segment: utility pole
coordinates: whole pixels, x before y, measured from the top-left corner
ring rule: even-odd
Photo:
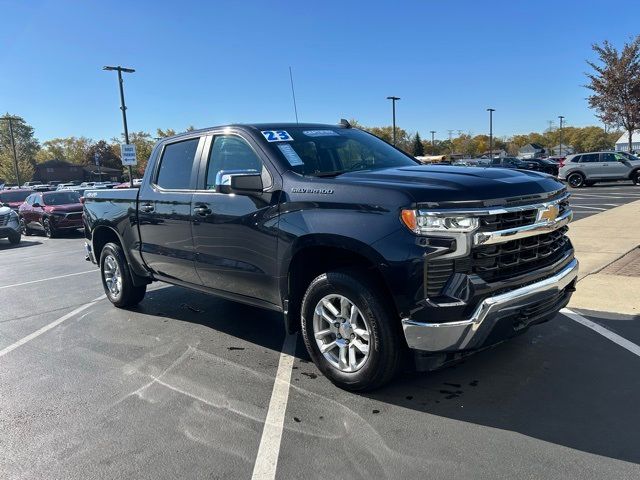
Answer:
[[[452,154],[454,153],[453,149],[452,136],[454,130],[450,129],[449,128],[448,133],[450,150],[450,154]]]
[[[432,155],[435,155],[435,149],[434,136],[436,132],[436,131],[431,130],[433,131],[430,131],[432,138]]]
[[[127,122],[126,113],[126,108],[124,96],[123,83],[122,72],[129,73],[133,73],[136,71],[131,68],[127,68],[119,66],[104,66],[102,70],[113,71],[117,71],[118,73],[119,88],[122,114],[123,118],[125,141],[126,144],[129,144],[129,139]],[[133,189],[134,186],[133,181],[133,176],[132,169],[131,165],[128,165],[128,169],[130,180],[130,185]]]
[[[392,96],[388,96],[387,99],[392,101],[392,111],[393,133],[393,144],[395,147],[396,143],[396,114],[395,105],[396,101],[400,100],[400,97]]]
[[[493,159],[493,141],[492,120],[492,114],[496,110],[492,108],[488,108],[487,111],[489,112],[490,116],[490,136],[489,134],[490,139],[489,152],[490,159]]]
[[[560,125],[559,130],[560,134],[559,136],[560,140],[559,149],[559,156],[562,157],[562,133],[563,121],[565,117],[561,115],[558,116],[558,117],[560,121]]]
[[[21,185],[19,173],[17,154],[13,129],[12,121],[21,119],[17,117],[11,116],[7,114],[3,117],[0,117],[0,119],[7,120],[8,122],[11,142],[13,154],[16,179],[17,186]]]

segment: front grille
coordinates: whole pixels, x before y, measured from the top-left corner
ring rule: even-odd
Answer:
[[[0,226],[4,226],[8,224],[10,214],[4,214],[0,215]]]
[[[485,281],[492,282],[520,275],[554,263],[559,260],[570,247],[569,239],[565,234],[568,228],[564,227],[549,233],[495,245],[482,246],[474,247],[471,252],[470,273],[478,274]]]
[[[535,223],[537,213],[537,209],[530,210],[511,212],[484,216],[480,218],[480,231],[495,231],[529,225]]]
[[[83,212],[74,212],[72,213],[68,213],[66,216],[66,218],[71,219],[77,219],[81,217],[82,213]]]

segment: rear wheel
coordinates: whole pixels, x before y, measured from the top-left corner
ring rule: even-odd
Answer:
[[[567,177],[567,181],[571,187],[575,188],[579,188],[583,186],[584,186],[585,180],[585,176],[580,173],[575,172],[577,173],[572,173]]]
[[[633,182],[637,185],[640,185],[640,170],[638,170],[633,173],[632,178]]]
[[[113,305],[120,308],[128,307],[136,305],[144,298],[146,291],[146,285],[140,286],[134,286],[130,270],[122,249],[117,243],[107,243],[102,250],[100,258],[100,267],[103,286],[106,295]]]
[[[28,228],[24,219],[25,218],[20,218],[20,225],[21,233],[26,236],[29,236],[33,234],[33,231],[29,228]]]
[[[305,344],[313,361],[322,373],[336,385],[347,390],[360,391],[375,389],[391,380],[399,368],[402,350],[399,327],[399,320],[386,305],[380,302],[382,295],[365,277],[356,272],[346,270],[324,273],[312,281],[305,294],[302,304],[302,331]]]

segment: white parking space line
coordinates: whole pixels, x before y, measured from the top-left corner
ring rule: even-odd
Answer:
[[[68,277],[80,275],[88,273],[94,273],[98,272],[97,268],[89,271],[85,271],[69,274],[51,277],[46,278],[42,279],[19,283],[10,285],[0,286],[0,290],[4,289],[32,284],[46,281],[55,280]]]
[[[602,211],[608,210],[605,208],[593,207],[585,205],[580,205],[572,204],[572,207],[576,207],[590,209]]]
[[[80,313],[93,305],[102,299],[105,295],[101,295],[92,301],[81,306],[59,318],[21,339],[6,347],[0,351],[0,357],[4,356],[19,347],[40,336],[58,325]]]
[[[560,312],[566,316],[598,333],[608,339],[636,355],[640,357],[640,346],[635,344],[615,333],[598,324],[567,308],[563,308]]]
[[[297,334],[285,336],[282,348],[270,402],[252,475],[252,480],[273,480],[276,476],[276,471],[282,437],[284,420],[289,394],[291,376],[297,339]]]

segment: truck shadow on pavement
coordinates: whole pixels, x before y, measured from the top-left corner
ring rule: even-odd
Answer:
[[[20,243],[16,244],[12,244],[7,241],[0,241],[0,250],[11,250],[23,248],[31,246],[40,245],[43,243],[41,241],[33,240],[26,240],[23,238]]]
[[[630,462],[640,463],[640,410],[636,404],[640,394],[640,377],[637,373],[638,359],[606,339],[562,316],[553,321],[534,327],[523,335],[490,349],[468,357],[459,363],[435,372],[403,374],[391,384],[377,391],[359,395],[365,402],[366,410],[355,412],[363,417],[385,411],[384,403],[409,409],[410,421],[428,427],[428,414],[513,432],[569,448]],[[264,348],[279,352],[285,337],[281,314],[240,304],[177,287],[169,287],[149,292],[147,298],[133,311],[205,326],[238,339],[226,347],[231,350],[246,350],[245,362],[250,363],[251,349]],[[296,356],[313,375],[306,373],[294,387],[301,393],[308,392],[310,398],[327,397],[344,404],[354,404],[350,399],[355,394],[337,389],[321,376],[309,358],[299,335]]]
[[[366,396],[373,399],[430,414],[517,433],[569,448],[630,462],[640,463],[640,410],[637,406],[640,390],[640,377],[637,373],[639,359],[606,339],[560,315],[554,321],[533,328],[520,337],[469,357],[457,365],[434,372],[404,376],[390,386]]]

